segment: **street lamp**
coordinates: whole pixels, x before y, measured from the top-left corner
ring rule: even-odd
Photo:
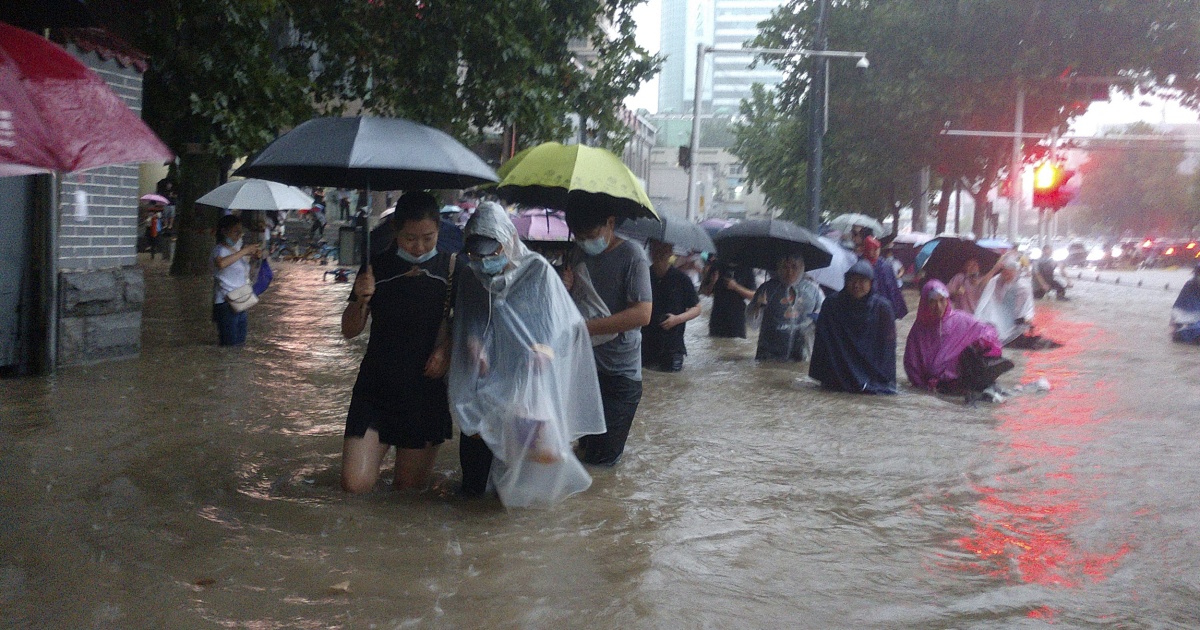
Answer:
[[[691,166],[689,170],[686,213],[689,220],[696,220],[697,214],[696,173],[699,163],[700,125],[700,104],[703,94],[704,64],[705,56],[711,54],[749,54],[786,56],[791,55],[822,58],[844,58],[857,59],[856,68],[865,69],[870,66],[865,52],[860,52],[795,48],[724,48],[699,44],[697,48],[695,87],[694,91],[692,125],[690,144]],[[815,231],[818,227],[820,214],[821,134],[811,129],[812,139],[809,188],[812,193],[812,205],[809,218],[809,228]],[[814,109],[824,105],[821,98],[816,98],[817,91],[813,90],[814,121],[823,120],[822,110]]]

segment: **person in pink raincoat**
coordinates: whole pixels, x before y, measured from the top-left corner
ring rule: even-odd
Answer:
[[[923,286],[916,318],[907,338],[904,356],[904,369],[914,387],[950,394],[980,392],[991,386],[1002,373],[1013,367],[1011,362],[1001,358],[1001,346],[996,329],[990,324],[975,319],[972,315],[952,307],[948,288],[941,281],[931,280]]]

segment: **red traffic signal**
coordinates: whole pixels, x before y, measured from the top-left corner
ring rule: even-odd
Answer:
[[[1034,173],[1033,200],[1033,206],[1039,208],[1049,208],[1057,211],[1074,198],[1078,191],[1076,187],[1068,187],[1067,183],[1077,174],[1074,170],[1068,170],[1057,164],[1049,162],[1044,162],[1035,168]]]

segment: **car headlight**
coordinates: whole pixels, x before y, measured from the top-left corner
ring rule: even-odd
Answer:
[[[1105,256],[1105,252],[1103,247],[1098,246],[1092,248],[1089,252],[1086,259],[1089,262],[1097,262],[1103,260]]]
[[[1053,251],[1052,255],[1052,259],[1057,262],[1061,262],[1067,259],[1069,254],[1068,250],[1065,248],[1060,248]]]
[[[1111,256],[1114,258],[1120,258],[1123,256],[1124,252],[1123,248],[1119,246],[1113,246],[1111,249]]]

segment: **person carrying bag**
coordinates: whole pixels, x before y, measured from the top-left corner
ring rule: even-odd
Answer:
[[[246,311],[259,300],[249,280],[249,261],[261,256],[260,246],[256,244],[244,245],[242,239],[243,228],[238,217],[228,214],[220,218],[217,229],[218,241],[210,257],[214,282],[213,321],[217,324],[220,346],[238,346],[244,344],[247,332],[248,318]]]

